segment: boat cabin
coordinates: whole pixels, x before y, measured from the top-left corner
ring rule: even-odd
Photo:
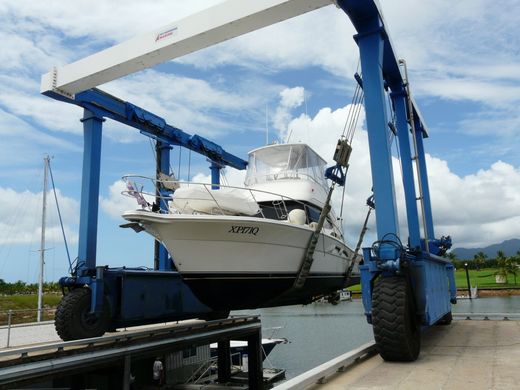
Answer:
[[[326,189],[327,185],[324,175],[326,163],[311,147],[305,144],[275,144],[253,150],[249,154],[249,159],[245,184],[248,187],[263,183],[286,179],[293,180],[301,179],[313,181],[320,186]]]

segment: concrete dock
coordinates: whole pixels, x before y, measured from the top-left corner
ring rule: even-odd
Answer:
[[[302,375],[282,384],[279,388],[332,390],[347,389],[399,389],[422,390],[437,389],[448,390],[462,389],[473,390],[486,389],[508,390],[520,389],[520,321],[508,320],[458,320],[447,326],[434,326],[423,335],[421,354],[417,361],[410,363],[392,363],[383,361],[379,355],[372,356],[353,363],[348,363],[344,366],[339,365],[334,374],[320,377],[318,372],[313,373],[314,385],[308,386],[309,380]],[[327,363],[322,367],[325,372]]]

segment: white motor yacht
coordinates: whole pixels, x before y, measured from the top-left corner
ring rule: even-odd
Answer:
[[[214,190],[210,184],[183,183],[171,196],[168,213],[154,212],[148,209],[124,212],[123,216],[126,220],[138,223],[143,229],[165,245],[177,270],[199,299],[214,310],[231,310],[308,303],[316,297],[330,294],[345,287],[346,275],[353,253],[345,244],[340,224],[333,211],[329,212],[319,236],[309,274],[302,288],[294,288],[293,284],[301,268],[312,233],[315,229],[327,197],[328,187],[324,174],[326,162],[307,144],[271,144],[250,152],[244,189],[220,185]]]

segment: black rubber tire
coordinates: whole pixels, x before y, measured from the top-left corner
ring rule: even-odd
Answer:
[[[91,290],[88,288],[77,288],[72,290],[62,298],[57,308],[55,315],[55,328],[59,336],[65,341],[102,336],[108,328],[110,317],[109,313],[108,302],[104,303],[104,311],[101,316],[90,314],[91,296]]]
[[[450,325],[452,321],[453,317],[452,316],[452,312],[450,311],[441,318],[436,324],[437,325]]]
[[[419,355],[421,340],[420,327],[416,318],[414,301],[411,289],[408,284],[407,279],[403,277],[393,276],[391,277],[380,277],[375,283],[372,296],[372,321],[375,340],[377,349],[382,358],[386,361],[415,361]]]

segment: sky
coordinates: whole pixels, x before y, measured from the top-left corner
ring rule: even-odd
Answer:
[[[520,237],[520,60],[519,0],[495,1],[473,0],[447,1],[380,0],[385,21],[398,56],[407,60],[413,94],[427,124],[430,137],[425,141],[436,236],[451,234],[455,247],[478,247]],[[334,5],[303,15],[100,86],[104,90],[164,117],[171,124],[191,134],[200,134],[223,146],[227,151],[246,159],[247,152],[268,142],[292,141],[311,144],[329,163],[348,114],[355,85],[353,77],[359,58],[352,25],[345,14]],[[83,139],[80,108],[40,95],[40,76],[55,67],[72,62],[216,4],[220,0],[158,1],[117,0],[59,1],[4,0],[0,2],[0,246],[0,279],[36,282],[38,273],[44,155],[52,155],[51,165],[72,260],[77,253]],[[98,265],[153,266],[153,242],[146,234],[120,228],[122,211],[136,208],[135,201],[120,194],[124,187],[120,177],[129,173],[152,176],[155,164],[150,140],[132,129],[109,120],[104,123],[97,259]],[[370,162],[365,120],[362,112],[353,143],[354,148],[345,191],[344,228],[348,243],[355,246],[366,211],[365,202],[371,190]],[[48,209],[45,279],[51,281],[67,274],[68,264],[54,203],[50,201]],[[172,170],[182,180],[208,180],[210,172],[204,158],[175,147],[171,152]],[[402,187],[399,183],[399,161],[394,157],[401,236],[407,238]],[[225,175],[230,184],[242,185],[244,173],[228,168]],[[364,244],[369,245],[375,240],[373,219]],[[334,198],[335,207],[340,204],[341,191]]]

